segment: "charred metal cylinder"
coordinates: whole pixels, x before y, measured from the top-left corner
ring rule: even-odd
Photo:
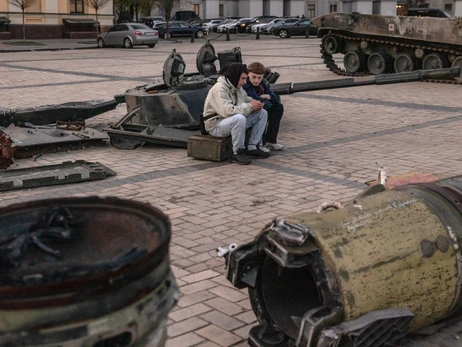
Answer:
[[[169,258],[170,224],[168,217],[159,210],[146,204],[113,198],[70,198],[36,201],[9,206],[0,210],[0,316],[0,346],[79,347],[122,346],[165,346],[167,315],[178,299],[178,289],[170,268]]]
[[[284,219],[276,219],[261,232],[253,242],[239,247],[229,255],[228,279],[238,288],[248,287],[252,306],[261,324],[251,330],[249,340],[251,346],[294,346],[301,347],[372,346],[376,347],[393,345],[409,332],[462,313],[462,175],[428,184],[413,184],[373,194],[364,194],[343,208],[323,213],[300,213]]]

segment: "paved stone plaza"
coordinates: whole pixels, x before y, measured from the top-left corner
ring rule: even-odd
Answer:
[[[240,244],[250,241],[271,218],[308,210],[313,212],[323,201],[347,202],[367,186],[363,183],[376,177],[376,161],[385,166],[391,176],[417,171],[435,174],[443,178],[462,174],[462,108],[460,102],[462,86],[418,82],[381,86],[370,86],[302,93],[282,97],[285,109],[279,140],[287,148],[265,160],[256,160],[249,166],[193,160],[187,157],[184,149],[148,146],[131,151],[123,151],[107,146],[43,155],[36,161],[29,159],[16,160],[11,169],[54,164],[77,159],[100,162],[116,172],[118,176],[101,181],[7,192],[0,195],[0,206],[35,199],[88,195],[113,196],[151,203],[168,214],[172,222],[171,262],[183,296],[169,317],[169,347],[198,346],[246,346],[248,331],[256,322],[246,291],[235,290],[226,280],[223,260],[216,257],[216,247],[236,242]],[[0,106],[11,108],[96,99],[108,100],[130,88],[161,78],[163,64],[172,48],[176,48],[186,61],[186,72],[196,72],[195,58],[203,39],[191,44],[186,38],[182,43],[160,42],[155,48],[74,50],[8,53],[0,54]],[[245,64],[258,60],[281,75],[278,82],[326,80],[340,78],[327,71],[320,58],[318,38],[294,38],[288,39],[266,38],[261,40],[213,41],[216,51],[241,47]],[[125,105],[119,105],[116,110],[88,120],[87,126],[100,126],[117,122],[125,113]]]

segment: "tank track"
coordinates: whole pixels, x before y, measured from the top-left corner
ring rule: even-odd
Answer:
[[[366,71],[351,73],[340,67],[335,62],[333,56],[325,51],[324,44],[326,37],[335,37],[343,40],[364,41],[374,43],[386,44],[415,49],[420,49],[431,52],[439,53],[443,52],[444,53],[454,54],[458,56],[462,56],[462,51],[456,51],[452,49],[446,49],[408,43],[404,43],[383,39],[361,36],[362,37],[350,36],[340,33],[329,31],[329,33],[323,36],[321,42],[321,53],[323,61],[328,69],[338,75],[343,76],[361,77],[362,76],[369,76],[372,74]],[[462,79],[457,80],[451,79],[428,79],[422,81],[434,83],[457,84],[462,84]]]

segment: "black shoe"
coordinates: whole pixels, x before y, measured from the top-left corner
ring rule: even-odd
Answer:
[[[246,149],[245,152],[246,155],[249,156],[257,158],[261,158],[264,159],[269,157],[270,156],[270,152],[265,152],[258,148],[254,150],[250,150]]]
[[[236,154],[235,152],[231,157],[231,161],[238,163],[236,164],[244,165],[248,165],[252,162],[247,156],[244,149],[238,149]]]

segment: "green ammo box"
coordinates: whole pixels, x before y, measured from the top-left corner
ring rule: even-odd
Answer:
[[[232,149],[232,144],[231,137],[216,137],[209,135],[195,135],[188,138],[187,145],[187,153],[188,157],[199,159],[209,160],[214,161],[222,161],[230,158],[233,152]]]

